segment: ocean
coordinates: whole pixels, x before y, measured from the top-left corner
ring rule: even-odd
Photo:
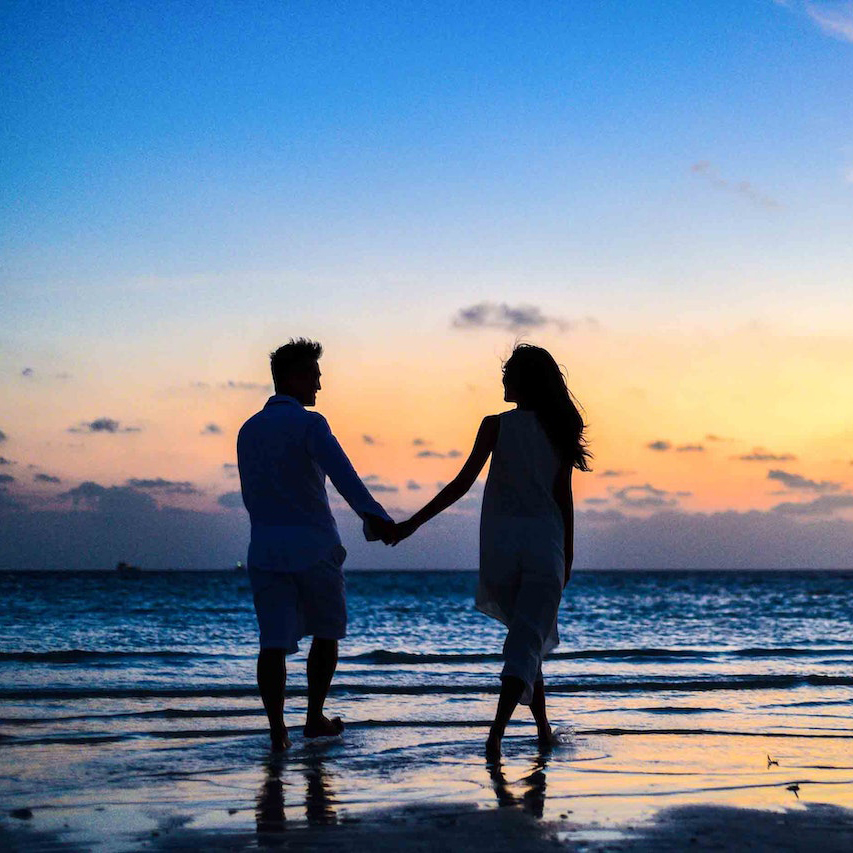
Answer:
[[[564,595],[559,617],[560,645],[544,662],[549,712],[565,746],[547,758],[537,755],[529,711],[519,707],[503,743],[509,775],[502,782],[484,771],[480,755],[496,700],[504,628],[474,609],[475,572],[348,572],[349,625],[326,710],[345,719],[346,736],[319,746],[301,741],[308,642],[289,661],[286,719],[296,740],[276,789],[296,811],[291,821],[351,817],[372,806],[429,799],[501,804],[501,797],[532,803],[539,814],[581,808],[580,797],[629,801],[656,791],[675,797],[740,787],[742,796],[776,796],[781,783],[816,776],[848,797],[853,773],[853,582],[853,572],[577,571]],[[93,830],[73,818],[99,802],[130,834],[157,831],[167,802],[205,803],[192,821],[208,829],[265,814],[261,800],[270,787],[266,724],[254,681],[257,634],[248,580],[243,572],[173,572],[121,576],[113,572],[0,572],[0,792],[9,808],[35,809],[47,829],[63,823],[81,844]],[[103,840],[98,849],[134,849]]]

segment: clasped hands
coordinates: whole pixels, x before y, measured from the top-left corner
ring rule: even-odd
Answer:
[[[413,534],[419,525],[413,523],[411,519],[399,523],[376,516],[370,514],[369,519],[371,528],[384,544],[394,546],[400,542]]]

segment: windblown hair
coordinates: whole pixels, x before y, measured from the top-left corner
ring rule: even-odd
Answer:
[[[519,344],[514,347],[512,355],[503,365],[504,374],[508,382],[517,393],[520,403],[534,411],[546,434],[561,458],[569,460],[574,468],[588,472],[591,455],[584,432],[586,427],[560,368],[547,350],[530,344]]]
[[[304,338],[291,338],[288,343],[280,347],[270,354],[271,369],[273,381],[277,390],[292,370],[300,368],[313,361],[319,360],[323,353],[323,348],[320,343]]]

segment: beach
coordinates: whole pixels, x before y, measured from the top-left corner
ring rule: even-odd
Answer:
[[[10,607],[0,623],[3,708],[0,720],[0,847],[11,850],[237,850],[267,848],[318,850],[684,850],[849,850],[853,836],[853,758],[849,583],[830,573],[792,575],[580,574],[559,618],[563,642],[545,668],[551,719],[560,736],[552,751],[540,753],[528,710],[520,707],[507,733],[501,765],[487,765],[482,749],[496,696],[500,633],[471,607],[471,573],[350,575],[351,626],[327,708],[345,718],[344,737],[312,742],[303,740],[305,648],[291,660],[286,716],[295,744],[282,758],[272,758],[252,676],[255,637],[243,578],[236,573],[169,573],[127,581],[95,573],[75,578],[63,609],[54,608],[39,576],[7,572],[0,583]],[[775,636],[753,613],[775,607]]]

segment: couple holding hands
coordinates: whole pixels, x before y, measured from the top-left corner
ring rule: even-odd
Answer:
[[[530,705],[542,747],[550,744],[552,735],[546,712],[542,659],[558,642],[557,615],[563,589],[569,579],[573,555],[572,469],[589,470],[583,422],[558,365],[544,348],[519,344],[503,366],[504,398],[517,408],[484,418],[469,456],[457,476],[409,520],[396,524],[364,486],[321,414],[312,411],[320,385],[322,345],[300,337],[270,354],[275,393],[241,428],[236,445],[242,494],[252,524],[247,563],[260,632],[257,681],[269,722],[272,749],[280,752],[291,745],[283,718],[287,655],[296,652],[300,638],[313,636],[307,661],[308,703],[304,737],[338,736],[343,730],[341,719],[324,716],[324,704],[338,660],[338,640],[346,635],[346,600],[342,568],[345,555],[324,487],[326,476],[363,521],[366,538],[396,545],[468,492],[491,455],[491,463],[483,497],[480,533],[480,565],[475,607],[508,626],[499,700],[485,749],[489,758],[498,758],[505,728],[519,702]]]

